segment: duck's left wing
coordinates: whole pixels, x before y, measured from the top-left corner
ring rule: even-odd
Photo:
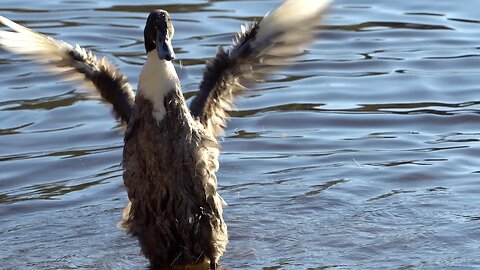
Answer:
[[[287,64],[289,59],[302,53],[307,43],[312,40],[314,35],[313,31],[318,24],[322,14],[327,8],[331,0],[287,0],[282,5],[259,21],[249,26],[242,26],[242,31],[237,34],[233,45],[226,51],[219,47],[216,58],[208,62],[204,74],[199,92],[190,105],[191,114],[206,127],[212,135],[217,136],[221,134],[226,124],[227,112],[232,106],[235,97],[246,88],[242,84],[257,81],[277,67]]]
[[[77,45],[73,46],[67,43],[39,33],[15,23],[0,15],[0,23],[11,28],[15,32],[0,30],[0,47],[11,52],[26,55],[40,63],[45,65],[52,72],[66,76],[70,79],[79,80],[83,82],[91,82],[105,100],[112,104],[116,115],[125,122],[128,122],[134,101],[134,94],[131,86],[128,82],[126,76],[121,73],[118,69],[105,58],[98,60],[94,54]]]

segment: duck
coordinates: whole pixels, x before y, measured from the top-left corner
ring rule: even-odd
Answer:
[[[149,261],[150,269],[172,269],[179,266],[207,264],[210,269],[217,269],[220,257],[225,253],[228,242],[227,226],[223,216],[224,199],[219,195],[216,173],[219,169],[220,138],[226,127],[229,111],[233,110],[235,98],[245,92],[251,84],[257,83],[304,52],[307,44],[315,38],[315,30],[321,17],[332,0],[286,0],[280,6],[257,21],[241,26],[241,30],[233,36],[233,43],[226,49],[219,45],[215,57],[207,61],[197,93],[188,106],[182,93],[181,84],[173,62],[176,57],[172,43],[174,32],[173,22],[168,12],[161,9],[150,11],[144,29],[144,42],[146,59],[140,74],[136,93],[125,75],[105,57],[98,59],[92,51],[39,33],[0,16],[0,22],[11,30],[0,30],[0,48],[17,54],[26,55],[54,73],[78,77],[79,82],[86,82],[111,106],[118,121],[125,125],[123,156],[123,181],[129,199],[118,226],[137,238],[143,254]]]

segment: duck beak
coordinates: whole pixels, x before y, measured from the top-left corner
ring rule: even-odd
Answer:
[[[172,46],[171,41],[167,36],[166,30],[164,34],[158,30],[157,29],[156,42],[156,47],[159,59],[169,61],[175,59],[175,53]]]

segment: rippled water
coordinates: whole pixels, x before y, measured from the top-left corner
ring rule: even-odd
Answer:
[[[318,31],[319,39],[292,67],[282,71],[265,83],[259,84],[239,101],[223,142],[219,180],[221,193],[230,206],[224,210],[232,240],[221,263],[226,269],[480,269],[480,88],[480,0],[438,1],[340,0],[335,2]],[[83,91],[48,74],[24,58],[0,51],[0,254],[0,269],[144,269],[146,265],[135,240],[115,228],[126,200],[121,177],[122,134],[108,107],[98,101],[86,99]],[[0,2],[0,14],[40,31],[72,43],[79,43],[111,59],[136,83],[144,56],[142,28],[147,14],[153,8],[164,8],[170,11],[176,26],[175,48],[179,59],[176,63],[187,97],[193,96],[206,58],[214,55],[216,44],[228,44],[241,23],[252,21],[278,5],[281,1],[206,1],[190,0],[153,2],[142,0],[121,4],[113,1],[53,0],[22,2],[8,0]]]

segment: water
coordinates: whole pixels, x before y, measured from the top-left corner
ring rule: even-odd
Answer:
[[[230,206],[224,210],[231,240],[221,265],[229,269],[480,269],[480,179],[480,98],[480,0],[434,1],[339,0],[335,2],[318,31],[319,38],[296,65],[280,72],[265,83],[257,85],[239,101],[222,144],[221,169],[218,175],[221,193]],[[46,73],[25,59],[0,51],[0,269],[145,269],[146,265],[135,240],[115,228],[126,200],[121,177],[122,134],[108,107],[98,101],[85,98],[85,92]],[[216,44],[229,44],[233,32],[239,30],[239,25],[260,17],[281,1],[162,1],[160,6],[145,0],[119,4],[114,1],[82,1],[56,0],[32,1],[27,5],[9,0],[0,2],[0,13],[27,26],[72,43],[79,43],[113,60],[135,84],[144,58],[142,27],[149,10],[161,7],[170,11],[176,27],[175,48],[180,61],[176,62],[187,97],[193,96],[201,76],[204,60],[214,55]]]

